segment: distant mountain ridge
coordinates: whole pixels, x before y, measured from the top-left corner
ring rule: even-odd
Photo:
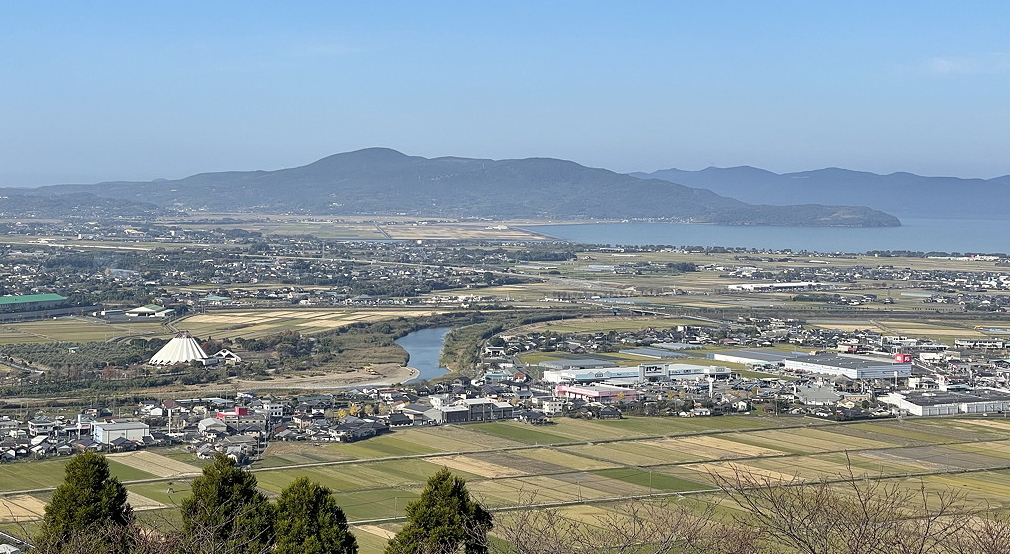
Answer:
[[[175,210],[166,210],[153,203],[141,201],[128,201],[100,196],[84,192],[76,192],[68,194],[25,194],[23,189],[5,189],[0,196],[0,218],[7,219],[32,218],[47,218],[88,219],[103,217],[140,219],[149,219],[160,215],[175,214]]]
[[[552,219],[658,219],[674,221],[750,225],[871,226],[900,226],[896,217],[861,206],[841,205],[762,206],[749,204],[702,189],[655,179],[642,179],[604,169],[589,168],[573,162],[549,158],[499,160],[444,157],[430,159],[408,155],[386,148],[370,148],[329,156],[304,166],[273,171],[236,171],[199,174],[177,180],[159,180],[151,182],[115,182],[86,185],[56,185],[30,190],[16,189],[19,194],[60,194],[85,192],[104,197],[155,203],[170,209],[276,213],[333,214],[407,214],[421,216]]]
[[[707,188],[719,194],[730,196],[746,202],[781,205],[799,202],[857,204],[905,217],[940,218],[1005,218],[1007,213],[1005,206],[1010,200],[1010,175],[987,179],[969,179],[953,177],[930,177],[901,172],[886,175],[836,168],[780,174],[748,166],[725,168],[712,167],[697,171],[687,171],[673,168],[647,173],[630,173],[637,178],[661,179],[690,186]]]

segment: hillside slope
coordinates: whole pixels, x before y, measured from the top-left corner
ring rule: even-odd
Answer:
[[[797,203],[858,204],[906,217],[941,218],[1005,218],[1005,205],[1010,199],[1010,176],[987,179],[967,179],[952,177],[928,177],[902,172],[885,175],[836,168],[781,174],[746,166],[727,168],[709,168],[698,171],[669,169],[648,173],[631,173],[638,178],[661,179],[707,189],[748,202],[781,205]]]
[[[35,189],[44,194],[86,192],[101,196],[151,202],[173,209],[318,214],[404,214],[449,217],[564,219],[646,219],[750,225],[900,226],[896,217],[864,207],[807,205],[784,207],[753,205],[706,190],[655,179],[641,179],[603,169],[588,168],[569,161],[547,158],[497,160],[450,157],[427,159],[379,147],[332,155],[302,167],[270,171],[204,173],[173,181],[99,183],[94,185],[59,185]]]

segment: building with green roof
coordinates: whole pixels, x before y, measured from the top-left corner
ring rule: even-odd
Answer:
[[[31,311],[65,307],[69,306],[69,299],[61,295],[53,293],[47,293],[43,294],[22,295],[6,296],[0,296],[0,313],[7,313]]]

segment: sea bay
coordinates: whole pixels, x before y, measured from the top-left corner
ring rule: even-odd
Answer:
[[[660,245],[714,247],[740,247],[757,249],[857,253],[878,250],[902,250],[926,252],[969,253],[1001,253],[1010,251],[1010,220],[962,219],[932,219],[902,218],[902,227],[857,228],[837,227],[746,226],[652,222],[597,223],[529,226],[529,230],[572,242],[617,245]]]

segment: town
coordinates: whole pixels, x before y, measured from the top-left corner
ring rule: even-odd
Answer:
[[[550,494],[576,505],[636,485],[635,495],[711,492],[712,478],[683,474],[693,459],[707,472],[746,453],[761,465],[802,434],[831,456],[841,447],[852,460],[898,459],[911,444],[883,440],[874,430],[923,421],[916,436],[929,436],[928,427],[1002,421],[1010,406],[1007,301],[1006,257],[932,253],[822,253],[663,245],[644,247],[574,244],[547,238],[378,241],[323,239],[307,234],[275,233],[281,224],[266,222],[257,231],[239,232],[206,222],[195,228],[124,223],[86,228],[74,223],[57,236],[29,237],[0,247],[0,473],[53,475],[77,453],[106,455],[129,487],[132,501],[156,511],[169,510],[203,467],[222,456],[240,467],[285,476],[304,467],[324,467],[330,483],[339,483],[352,464],[419,464],[464,472],[476,487],[502,483],[494,505],[509,506],[520,480],[560,479],[569,484]],[[386,518],[415,492],[412,477],[391,488],[368,477],[346,491],[362,505],[348,504],[362,540],[384,545]],[[40,498],[55,484],[47,477],[0,495],[11,525],[43,518]],[[913,457],[880,470],[891,477],[918,463],[931,475],[996,467],[988,454],[962,460],[945,453],[942,464]],[[873,439],[844,439],[847,429],[863,429]],[[416,234],[438,225],[396,223]],[[993,434],[968,434],[963,441],[997,440]],[[747,446],[731,446],[728,438],[736,429]],[[920,440],[936,450],[950,438]],[[285,226],[320,224],[284,221]]]

